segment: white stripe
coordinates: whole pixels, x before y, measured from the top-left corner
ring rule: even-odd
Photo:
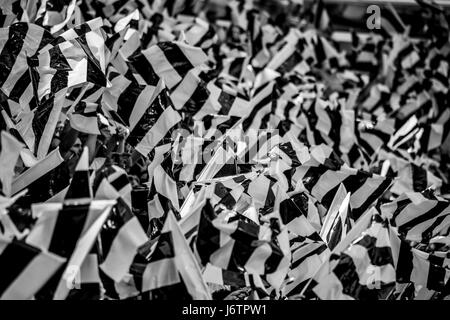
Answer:
[[[175,109],[179,110],[182,109],[185,104],[191,97],[197,88],[201,81],[199,77],[195,74],[193,72],[189,72],[182,81],[171,94],[171,99],[174,105]]]
[[[224,285],[222,270],[222,269],[210,264],[208,262],[203,272],[203,277],[205,281],[205,282],[210,283],[218,284],[220,285]]]
[[[38,48],[44,32],[44,29],[36,25],[32,24],[27,24],[28,28],[21,50],[17,56],[14,64],[9,74],[2,87],[2,90],[9,96],[17,81],[24,73],[28,71],[27,57],[33,56],[36,52]]]
[[[265,264],[266,260],[270,257],[272,253],[272,249],[268,243],[264,243],[263,245],[260,245],[255,249],[245,265],[245,269],[248,273],[265,274]]]
[[[148,238],[136,217],[133,217],[132,219],[126,222],[126,224],[121,227],[117,235],[114,239],[110,249],[106,258],[100,267],[107,275],[115,281],[118,282],[126,275],[139,247],[147,242]]]
[[[352,194],[350,202],[352,208],[359,208],[367,201],[369,196],[384,182],[385,182],[385,178],[383,177],[378,176],[374,175],[373,177],[369,177],[361,187]]]
[[[129,121],[130,125],[129,130],[132,131],[142,117],[153,102],[157,96],[161,92],[162,86],[162,81],[159,81],[157,87],[147,85],[144,89],[139,95],[136,101],[134,106],[128,106],[129,108],[133,108],[132,112],[131,112]]]
[[[97,254],[93,253],[95,254],[88,254],[85,259],[81,266],[81,283],[99,283],[101,282],[99,273],[98,268],[98,258]]]
[[[40,138],[37,151],[37,158],[40,160],[46,157],[58,122],[59,120],[65,98],[65,95],[68,89],[63,89],[55,94],[53,105],[42,135]]]
[[[178,189],[175,181],[167,174],[163,168],[160,165],[155,168],[154,173],[154,178],[153,182],[155,186],[156,191],[170,200],[176,209],[179,210]]]
[[[156,45],[148,49],[143,51],[142,52],[152,66],[155,72],[162,78],[169,89],[171,89],[177,85],[182,79],[181,77],[166,58],[163,51]]]
[[[180,279],[177,268],[175,262],[175,258],[173,257],[152,262],[147,265],[143,275],[142,286],[142,292],[157,289],[163,287],[172,285],[180,283]]]
[[[33,182],[61,164],[64,160],[60,153],[59,148],[56,148],[43,159],[39,161],[36,165],[30,168],[13,180],[12,187],[12,194],[15,194],[25,188]]]
[[[172,127],[181,121],[181,117],[178,112],[173,109],[172,107],[168,107],[158,119],[155,124],[146,134],[136,147],[135,149],[143,155],[147,156],[153,149],[162,139]]]
[[[352,175],[351,172],[327,170],[319,179],[313,187],[311,191],[311,195],[315,197],[318,201],[322,201],[322,199],[329,191],[333,189],[341,183],[348,177]]]
[[[118,76],[111,80],[111,87],[110,87],[106,89],[102,99],[112,110],[117,111],[118,107],[117,102],[119,98],[121,93],[131,84],[131,81],[121,75]]]

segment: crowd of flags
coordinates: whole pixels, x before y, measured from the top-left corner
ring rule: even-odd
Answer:
[[[450,137],[449,80],[450,46],[448,24],[442,23],[442,32],[424,39],[414,39],[391,5],[384,8],[382,32],[363,38],[353,31],[349,48],[335,42],[326,28],[329,22],[323,2],[317,2],[315,22],[285,29],[250,1],[228,0],[229,19],[210,20],[200,1],[128,0],[7,0],[0,3],[0,299],[112,299],[228,299],[243,292],[243,299],[327,299],[388,300],[443,299],[450,294]],[[424,8],[443,21],[447,19],[432,1],[417,1]],[[74,156],[77,162],[67,178],[64,167]],[[84,143],[78,154],[70,150],[79,136]]]

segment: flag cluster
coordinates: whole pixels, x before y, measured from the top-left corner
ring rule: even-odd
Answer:
[[[280,24],[250,1],[228,1],[228,17],[212,17],[200,1],[86,0],[55,1],[15,0],[0,4],[0,299],[137,299],[216,299],[224,292],[231,297],[237,290],[248,289],[246,299],[354,299],[360,300],[442,298],[450,294],[450,186],[449,32],[445,23],[440,36],[412,40],[406,26],[390,4],[383,9],[380,33],[362,37],[352,31],[350,50],[336,43],[326,26],[330,24],[325,5],[320,1],[313,22],[302,16],[302,23]]]

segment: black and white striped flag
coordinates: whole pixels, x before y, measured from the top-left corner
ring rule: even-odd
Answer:
[[[203,279],[198,263],[187,242],[183,234],[173,213],[170,211],[167,215],[165,223],[154,249],[151,254],[147,263],[142,270],[139,270],[134,276],[139,278],[139,283],[136,287],[142,292],[155,291],[155,290],[169,292],[171,286],[178,286],[182,284],[192,299],[209,300],[211,297],[209,290]],[[170,292],[167,298],[171,296]]]
[[[58,270],[65,263],[66,259],[52,253],[42,250],[18,240],[8,240],[5,238],[0,238],[0,270],[2,274],[2,278],[0,282],[0,299],[5,300],[30,300],[41,288]]]

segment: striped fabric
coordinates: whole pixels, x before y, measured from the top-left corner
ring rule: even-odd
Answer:
[[[279,287],[286,274],[290,255],[286,250],[287,240],[287,229],[278,229],[277,222],[274,222],[272,228],[266,225],[260,225],[239,214],[232,216],[226,210],[217,216],[210,204],[207,204],[202,211],[198,231],[196,243],[196,247],[203,265],[209,262],[213,265],[220,268],[233,271],[237,271],[244,270],[249,273],[259,274],[267,276],[267,281],[276,288]]]
[[[261,128],[262,119],[271,112],[272,108],[272,103],[276,96],[274,88],[275,88],[275,81],[270,81],[264,84],[263,84],[256,89],[254,93],[250,103],[251,111],[246,117],[243,123],[243,128],[245,132],[249,130],[257,130]]]
[[[116,282],[120,282],[126,275],[140,246],[144,245],[148,241],[148,237],[137,219],[126,202],[122,199],[116,188],[104,177],[96,192],[95,199],[104,200],[115,200],[118,202],[112,210],[112,214],[108,219],[100,234],[102,242],[102,254],[103,258],[100,265],[101,270],[109,277]]]
[[[37,65],[36,70],[39,74],[39,79],[37,92],[39,100],[51,93],[55,93],[65,88],[71,87],[88,82],[92,82],[104,86],[106,85],[106,80],[104,76],[98,68],[92,62],[81,47],[76,44],[75,40],[70,40],[59,44],[51,48],[47,51],[40,53],[37,58]]]
[[[30,168],[21,173],[20,175],[14,178],[12,185],[12,194],[15,194],[25,189],[44,175],[58,167],[64,160],[58,147],[51,152],[44,158],[36,163]]]
[[[115,111],[129,128],[131,132],[147,112],[147,109],[151,107],[154,101],[158,96],[163,88],[162,81],[157,82],[155,85],[141,85],[131,81],[124,76],[120,75],[111,80],[112,87],[106,89],[102,99],[105,104],[111,109]]]
[[[398,173],[398,180],[395,181],[390,191],[395,194],[400,195],[407,192],[421,192],[429,188],[437,190],[442,186],[442,180],[437,177],[424,167],[420,167],[412,163],[400,169]]]
[[[322,264],[329,253],[329,249],[316,230],[306,216],[304,208],[298,206],[298,201],[289,198],[280,203],[280,215],[289,232],[289,236],[290,248],[292,257],[288,273],[286,279],[286,285],[283,292],[287,296],[292,296],[300,293],[313,276],[318,269]]]
[[[427,253],[411,247],[406,243],[402,243],[399,254],[399,260],[397,268],[397,282],[402,283],[412,282],[416,286],[423,286],[428,289],[440,292],[444,290],[447,283],[450,278],[450,258],[447,252],[441,252],[437,251],[432,253]]]
[[[100,105],[94,102],[81,101],[77,103],[74,109],[74,112],[68,115],[70,122],[71,127],[76,130],[80,132],[89,134],[100,135],[100,131],[98,122],[98,113],[102,113]]]
[[[85,258],[89,252],[103,224],[108,216],[111,209],[115,202],[111,201],[96,200],[86,204],[72,205],[65,205],[58,203],[44,203],[33,207],[33,213],[38,219],[35,226],[26,239],[26,243],[51,252],[68,259],[68,263],[59,273],[54,275],[51,281],[50,280],[40,293],[43,297],[59,299],[66,299],[69,289],[65,282],[76,275],[74,271],[76,267],[80,268]]]
[[[330,205],[334,195],[340,184],[342,183],[348,192],[351,192],[350,203],[352,210],[352,219],[357,220],[370,206],[377,199],[385,192],[392,183],[392,179],[363,171],[347,168],[342,168],[339,170],[329,170],[326,166],[320,165],[316,167],[310,166],[302,166],[296,169],[293,179],[294,183],[300,184],[305,189],[322,204],[328,208]]]
[[[153,291],[159,289],[164,289],[182,282],[192,299],[206,300],[211,299],[208,289],[204,281],[198,264],[182,233],[172,212],[169,212],[156,245],[143,269],[137,270],[134,277],[138,279],[136,286],[140,292]]]
[[[351,245],[339,255],[331,258],[333,266],[325,276],[321,277],[318,283],[313,288],[314,293],[322,300],[339,299],[376,300],[386,295],[394,286],[396,279],[396,274],[393,253],[390,240],[390,233],[393,232],[387,222],[382,219],[380,215],[374,215],[371,226],[367,230],[362,233],[360,237],[353,241]]]
[[[338,190],[327,214],[320,234],[322,238],[326,241],[329,248],[333,250],[339,242],[343,240],[351,228],[351,224],[350,217],[351,213],[350,202],[350,193],[347,193],[344,197],[345,189],[342,185]]]
[[[421,242],[426,242],[448,228],[450,221],[450,202],[443,200],[427,199],[422,194],[416,193],[408,193],[401,196],[395,201],[381,206],[381,211],[383,215],[391,219],[393,225],[397,227],[400,235],[407,240]]]
[[[144,79],[149,76],[147,75],[156,74],[163,79],[170,91],[178,84],[179,84],[189,71],[194,68],[199,66],[207,61],[207,57],[201,48],[194,47],[181,42],[173,42],[161,42],[147,49],[142,51],[138,58],[138,62],[134,63],[139,73],[142,74]],[[140,63],[139,67],[136,66]]]
[[[50,27],[50,32],[55,33],[63,29],[67,24],[70,20],[75,10],[76,4],[76,0],[71,0],[66,3],[61,4],[54,0],[43,0],[40,5],[40,6],[36,15],[36,19],[35,23],[41,25],[45,27]]]
[[[370,156],[374,155],[380,148],[388,143],[392,135],[395,131],[394,124],[395,126],[395,121],[392,119],[380,120],[376,119],[375,122],[371,121],[373,119],[359,119],[358,128],[361,130],[356,130],[357,133],[358,143]]]
[[[95,195],[97,195],[99,191],[98,190],[99,185],[101,184],[103,179],[106,179],[108,183],[112,186],[117,194],[121,197],[130,208],[132,207],[131,196],[132,187],[127,173],[124,169],[116,165],[104,164],[96,173],[95,178],[93,184],[93,190]],[[106,194],[102,193],[103,197]],[[105,188],[109,189],[108,187]]]
[[[101,18],[96,18],[91,20],[75,26],[65,31],[59,35],[49,44],[43,47],[40,51],[44,52],[48,50],[53,46],[66,41],[73,40],[84,37],[87,41],[86,42],[93,40],[94,39],[86,38],[93,34],[90,32],[100,29],[104,24]]]
[[[230,93],[225,90],[221,89],[214,84],[210,82],[207,86],[209,93],[209,99],[207,103],[195,114],[194,119],[199,120],[203,118],[208,115],[218,115],[243,117],[247,117],[250,113],[252,107],[250,102],[240,97],[233,93]]]
[[[135,147],[136,150],[143,155],[146,156],[166,137],[170,136],[172,130],[181,120],[181,116],[173,107],[167,92],[164,88],[159,94],[150,107],[146,111],[128,137],[128,142]]]
[[[22,125],[17,127],[28,147],[35,154],[38,159],[43,159],[47,154],[62,110],[67,89],[63,88],[48,98],[41,101],[28,119],[24,119]]]
[[[37,25],[22,22],[14,24],[7,28],[0,29],[0,88],[9,99],[15,102],[19,103],[18,109],[11,109],[10,112],[14,118],[21,110],[28,111],[33,107],[30,104],[33,97],[33,90],[31,84],[31,78],[28,69],[27,58],[32,56],[36,53],[53,39],[49,32]]]
[[[65,263],[66,259],[39,249],[20,241],[14,240],[8,240],[4,238],[0,238],[0,269],[2,273],[2,279],[0,282],[0,299],[5,300],[29,300],[33,298],[35,294],[58,270]]]
[[[89,151],[87,147],[84,147],[83,151],[75,169],[72,179],[65,196],[65,200],[81,202],[82,201],[91,201],[93,198],[93,194],[92,189],[89,178]]]
[[[178,16],[179,23],[175,26],[175,30],[183,31],[186,39],[187,43],[193,46],[202,48],[203,49],[207,49],[213,45],[217,40],[217,36],[212,25],[198,17],[182,16]]]

